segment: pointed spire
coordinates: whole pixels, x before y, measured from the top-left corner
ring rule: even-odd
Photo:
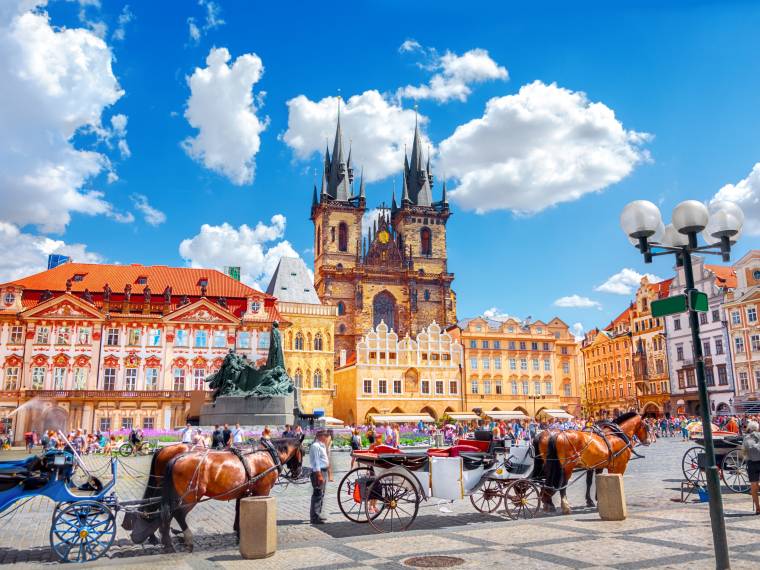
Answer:
[[[321,186],[321,195],[323,196],[328,194],[328,190],[326,174],[323,170]]]
[[[443,205],[447,204],[447,197],[446,180],[444,176],[444,179],[442,187],[442,199],[441,201]]]
[[[318,197],[316,184],[314,184],[313,189],[312,208],[317,206],[319,203]]]
[[[409,201],[413,204],[421,206],[432,206],[432,201],[431,184],[432,176],[430,169],[430,153],[428,148],[428,156],[426,168],[423,166],[422,145],[416,104],[415,106],[415,127],[411,154],[407,161],[406,152],[405,155],[405,180]]]
[[[402,207],[406,204],[411,202],[408,189],[406,176],[404,176],[403,179],[403,184],[402,203]]]
[[[391,212],[395,212],[398,208],[396,200],[395,191],[395,187],[392,193],[392,195]]]
[[[365,186],[363,175],[363,167],[362,169],[360,179],[360,188],[359,197],[363,199],[366,199]]]

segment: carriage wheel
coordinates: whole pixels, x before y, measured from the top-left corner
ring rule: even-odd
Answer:
[[[351,521],[357,523],[364,523],[368,522],[368,518],[366,510],[366,503],[363,498],[359,496],[358,485],[358,479],[362,477],[370,477],[374,475],[374,470],[370,467],[357,467],[346,474],[339,483],[338,492],[338,504],[341,511],[346,518]],[[373,515],[376,517],[379,512]],[[378,504],[377,509],[381,508]]]
[[[131,443],[123,443],[120,447],[119,445],[118,451],[121,456],[126,458],[131,456],[133,452],[133,447]]]
[[[149,455],[153,452],[153,448],[151,442],[142,442],[144,443],[140,444],[137,450],[139,455]]]
[[[725,455],[721,467],[721,477],[728,488],[735,493],[745,493],[749,491],[750,485],[748,476],[746,459],[742,457],[739,449],[734,449]]]
[[[512,520],[534,518],[538,512],[541,504],[539,487],[529,480],[521,479],[509,483],[504,491],[504,505],[507,514]]]
[[[96,560],[105,554],[113,543],[116,532],[115,518],[114,514],[108,506],[101,502],[88,500],[83,500],[72,503],[58,510],[52,522],[50,533],[50,544],[56,558],[62,562],[82,562]]]
[[[376,516],[368,517],[372,527],[379,532],[392,532],[406,530],[415,520],[419,509],[420,497],[417,491],[416,483],[408,476],[400,473],[386,473],[378,477],[369,487],[365,504],[375,501],[378,512]]]
[[[492,513],[501,505],[504,483],[494,479],[487,479],[479,488],[470,495],[470,500],[473,506],[481,513]]]
[[[696,446],[688,449],[683,456],[682,465],[682,470],[686,480],[695,485],[699,484],[703,486],[706,482],[706,478],[704,470],[700,469],[698,461],[699,454],[704,453],[704,449],[700,446]]]

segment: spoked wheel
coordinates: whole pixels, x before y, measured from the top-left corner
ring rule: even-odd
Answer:
[[[137,450],[139,455],[150,455],[153,451],[153,445],[149,442],[143,442],[138,446]]]
[[[75,502],[57,510],[51,525],[50,536],[50,544],[54,554],[60,562],[82,562],[96,560],[105,554],[113,543],[116,532],[115,518],[114,514],[108,506],[100,502],[85,500]]]
[[[734,449],[725,455],[721,468],[721,477],[728,488],[735,493],[746,493],[750,490],[750,485],[748,476],[746,459],[742,457],[739,449]]]
[[[393,532],[406,530],[416,519],[421,499],[417,491],[416,483],[408,476],[398,473],[387,473],[377,477],[368,489],[365,504],[374,501],[378,512],[375,516],[368,517],[371,527],[380,532]]]
[[[481,513],[492,513],[498,508],[502,500],[502,495],[504,487],[504,483],[498,480],[492,479],[487,479],[479,488],[470,495],[470,499],[473,506]]]
[[[504,491],[504,506],[507,514],[512,520],[534,518],[538,512],[541,504],[540,495],[540,489],[534,482],[524,479],[513,481],[507,485]]]
[[[351,521],[357,523],[364,523],[368,522],[367,509],[366,511],[367,503],[361,495],[359,485],[359,478],[366,478],[374,476],[374,470],[370,467],[357,467],[346,474],[339,483],[338,492],[338,504],[341,511],[346,518]],[[375,508],[379,510],[382,505],[376,505]],[[379,512],[372,515],[376,517]]]
[[[700,468],[698,460],[700,454],[704,453],[704,449],[700,446],[696,446],[688,449],[683,456],[682,465],[682,469],[685,479],[694,485],[698,484],[704,486],[706,479],[705,472]]]
[[[133,453],[133,447],[131,443],[123,443],[118,449],[119,454],[123,457],[128,457],[132,455]]]

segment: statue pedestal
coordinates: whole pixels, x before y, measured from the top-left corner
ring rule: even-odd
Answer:
[[[284,395],[261,398],[253,396],[248,397],[222,396],[218,397],[214,403],[204,404],[201,409],[199,421],[201,426],[223,425],[225,423],[232,425],[239,423],[245,426],[276,426],[293,425],[295,421],[294,411],[295,405],[294,393]]]

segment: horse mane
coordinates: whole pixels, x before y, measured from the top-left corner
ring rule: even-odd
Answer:
[[[288,452],[288,444],[295,444],[299,443],[299,437],[279,437],[277,438],[272,438],[269,440],[273,445],[277,451],[282,452]]]
[[[626,421],[635,417],[639,415],[637,411],[631,411],[626,413],[615,418],[614,417],[613,423],[620,425]]]

